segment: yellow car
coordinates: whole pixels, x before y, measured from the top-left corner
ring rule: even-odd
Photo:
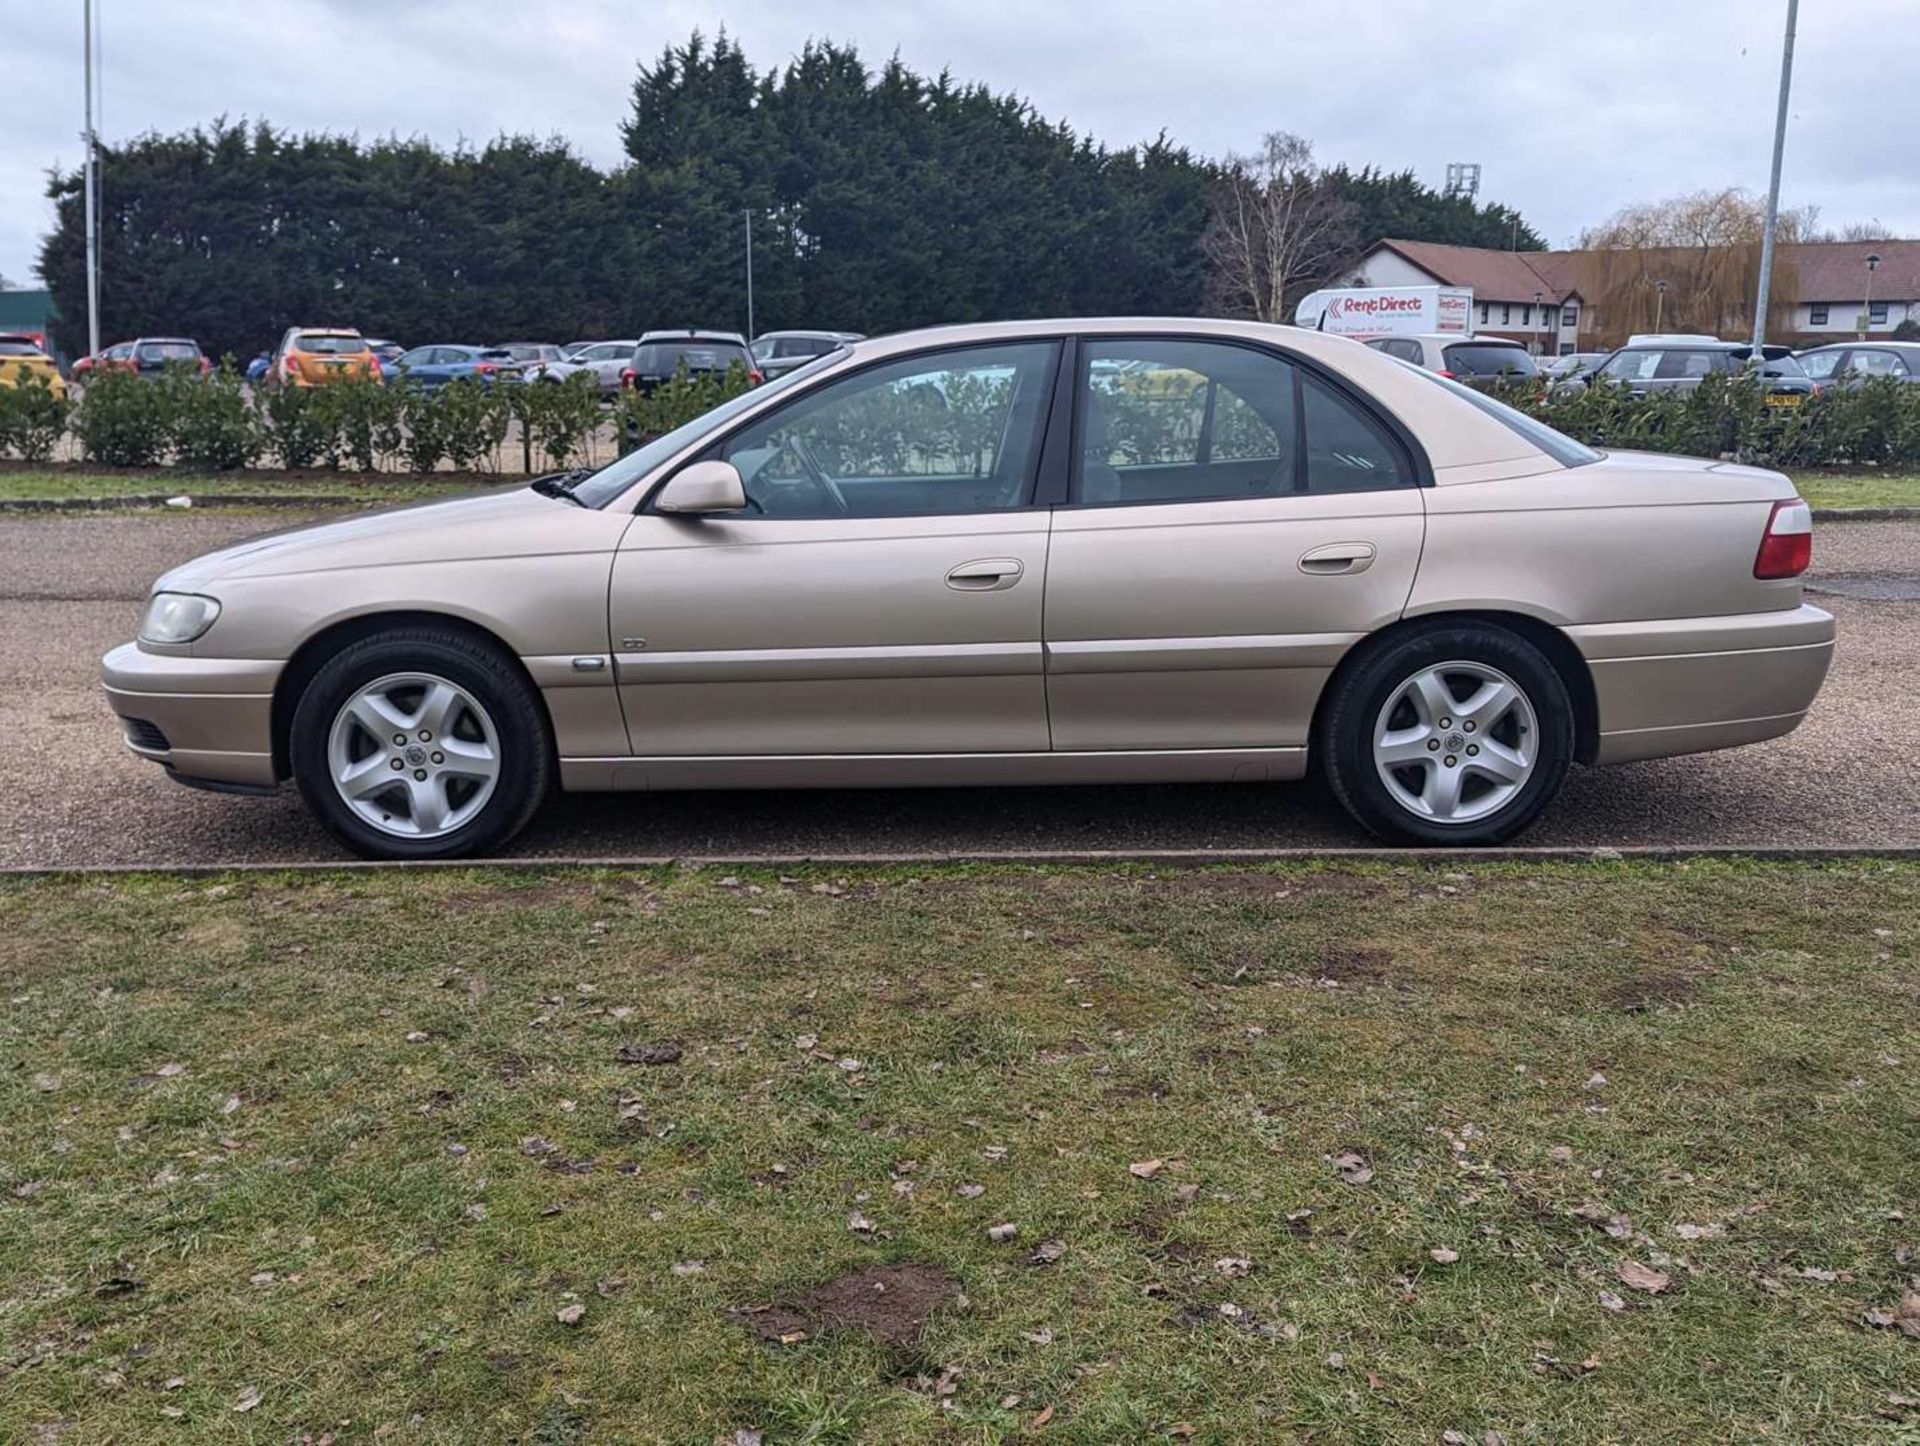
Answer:
[[[286,331],[263,379],[266,385],[305,388],[351,378],[381,378],[380,363],[358,330],[296,327]]]
[[[63,398],[66,394],[66,383],[59,373],[57,365],[33,336],[24,334],[0,334],[0,385],[15,386],[23,384],[29,376],[36,375],[45,377],[54,396]]]

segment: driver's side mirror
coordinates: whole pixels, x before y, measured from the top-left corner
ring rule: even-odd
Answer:
[[[667,482],[653,500],[654,511],[669,514],[695,516],[743,511],[748,504],[741,475],[733,463],[722,461],[700,461],[685,467]]]

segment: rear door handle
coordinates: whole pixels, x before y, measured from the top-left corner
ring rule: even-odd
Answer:
[[[946,574],[946,585],[957,590],[972,591],[1001,590],[1015,585],[1024,574],[1023,564],[1017,559],[997,558],[970,561],[956,566]]]
[[[1324,545],[1308,551],[1299,560],[1299,570],[1310,575],[1339,575],[1363,572],[1371,566],[1377,555],[1375,545],[1365,542],[1341,542]]]

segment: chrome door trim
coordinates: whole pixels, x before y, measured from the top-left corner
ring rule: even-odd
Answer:
[[[1329,633],[1052,641],[1045,644],[1047,671],[1052,675],[1233,669],[1330,668],[1336,665],[1349,649],[1367,635],[1362,632]]]
[[[1036,641],[1017,642],[768,649],[732,649],[668,652],[622,652],[615,655],[617,678],[622,685],[698,682],[758,683],[775,681],[1033,675],[1043,672],[1042,644]]]

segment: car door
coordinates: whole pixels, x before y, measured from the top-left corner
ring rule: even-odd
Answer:
[[[620,387],[620,372],[630,364],[634,350],[633,346],[608,343],[591,349],[591,355],[587,360],[595,376],[598,387],[604,392],[617,392]]]
[[[1041,442],[1060,350],[1058,341],[1039,340],[942,349],[880,363],[814,388],[717,442],[705,453],[735,465],[750,503],[744,512],[693,519],[642,511],[625,535],[613,567],[609,622],[632,749],[636,755],[861,755],[1046,751],[1048,739],[1041,642],[1049,512],[1035,501]]]
[[[1333,667],[1353,643],[1402,614],[1425,532],[1414,454],[1369,402],[1317,367],[1251,345],[1179,336],[1091,337],[1081,345],[1071,502],[1054,517],[1044,619],[1053,746],[1061,750],[1304,748],[1317,699]]]

